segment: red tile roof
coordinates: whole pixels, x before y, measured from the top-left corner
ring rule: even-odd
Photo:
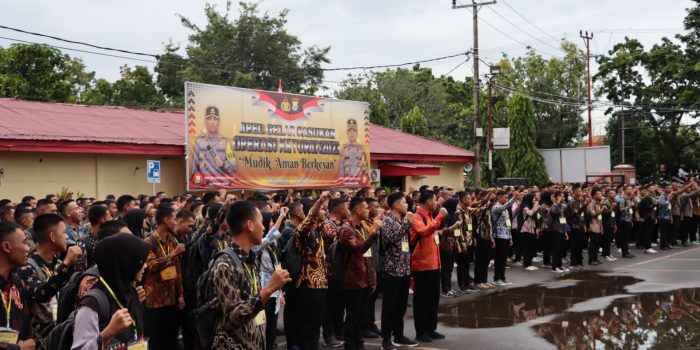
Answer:
[[[103,147],[95,153],[116,153],[157,154],[159,149],[167,150],[166,154],[175,154],[173,146],[181,147],[185,142],[185,117],[183,112],[163,112],[139,110],[120,107],[92,106],[27,101],[4,98],[0,98],[0,140],[19,140],[16,145],[5,142],[1,145],[0,149],[11,150],[12,146],[17,146],[16,150],[31,151],[52,151],[47,147],[54,147],[53,152],[89,152],[90,147],[101,144],[155,145],[149,149],[137,147],[110,152]],[[473,162],[474,156],[472,152],[422,137],[413,135],[376,125],[370,125],[370,141],[371,159],[378,160]],[[30,143],[38,140],[45,141],[40,149]],[[75,144],[66,148],[66,141],[91,146],[83,147]]]

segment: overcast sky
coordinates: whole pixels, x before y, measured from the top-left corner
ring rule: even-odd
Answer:
[[[401,63],[453,54],[470,49],[473,45],[471,13],[467,10],[451,10],[451,0],[353,0],[349,1],[307,0],[268,0],[261,3],[261,8],[276,14],[282,8],[290,9],[288,28],[291,33],[298,36],[304,45],[331,46],[329,67],[344,67]],[[682,30],[682,21],[693,2],[685,0],[499,0],[497,4],[484,7],[479,13],[480,21],[479,31],[482,56],[486,61],[497,61],[503,52],[510,56],[523,55],[526,44],[534,47],[546,57],[562,55],[557,42],[565,37],[584,47],[578,34],[580,29],[595,32],[591,47],[592,54],[603,54],[626,36],[636,37],[647,47],[659,41],[662,36],[672,36]],[[3,2],[0,21],[3,25],[99,45],[150,53],[159,53],[169,39],[186,47],[188,32],[181,24],[177,14],[181,14],[204,26],[204,1],[184,0],[155,1],[151,0],[67,0],[63,1],[27,0]],[[141,64],[153,67],[150,63],[69,51],[64,51],[72,56],[81,56],[90,70],[94,70],[99,77],[113,81],[119,78],[119,66]],[[454,68],[464,60],[459,57],[427,64],[438,75],[452,71],[451,75],[460,80],[472,72],[471,63]],[[88,50],[93,49],[0,29],[0,37],[25,40]],[[327,86],[334,87],[348,72],[327,72]],[[603,131],[604,119],[598,114],[593,122],[595,131]],[[223,10],[226,1],[210,1]],[[12,41],[0,39],[0,46],[7,47]]]

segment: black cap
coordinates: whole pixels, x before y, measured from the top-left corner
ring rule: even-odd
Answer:
[[[210,106],[206,108],[205,117],[205,119],[208,119],[210,117],[215,117],[216,119],[220,119],[218,107]]]
[[[352,129],[357,130],[357,123],[355,119],[348,119],[347,126],[347,130],[351,130]]]

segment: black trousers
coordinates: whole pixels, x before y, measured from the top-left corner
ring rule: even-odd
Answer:
[[[692,217],[683,216],[682,218],[681,229],[681,233],[680,240],[684,243],[688,243],[691,239],[691,232],[694,228],[694,221]]]
[[[149,338],[149,350],[166,350],[177,349],[179,324],[180,318],[180,310],[175,306],[157,308],[146,308],[144,318],[144,335]]]
[[[671,229],[672,227],[671,221],[667,219],[661,219],[660,217],[659,222],[659,229],[660,243],[660,247],[664,248],[669,246]]]
[[[578,266],[583,265],[583,248],[585,244],[585,234],[582,229],[576,228],[578,229],[574,229],[570,232],[571,248],[571,266]]]
[[[490,260],[490,255],[491,245],[490,241],[477,236],[477,244],[475,254],[475,262],[474,283],[478,284],[488,282],[488,267]]]
[[[513,253],[508,255],[514,257],[514,262],[517,262],[522,260],[522,250],[521,241],[520,236],[521,238],[521,233],[520,231],[516,229],[512,229],[511,232],[513,245],[510,249]]]
[[[323,338],[328,338],[331,336],[342,339],[343,335],[344,310],[342,296],[342,289],[340,288],[340,284],[333,276],[329,276],[329,288],[327,294],[327,301],[325,314],[322,322],[323,334]]]
[[[543,233],[541,237],[541,241],[543,252],[543,264],[546,265],[550,265],[551,263],[552,248],[551,247],[551,237],[550,237],[552,233],[549,229],[543,231]]]
[[[196,332],[194,319],[189,316],[196,302],[192,302],[191,304],[187,304],[183,310],[180,310],[181,322],[182,329],[183,343],[185,349],[196,349],[197,345],[197,336]]]
[[[470,265],[474,258],[474,246],[469,246],[466,253],[457,253],[455,257],[457,265],[457,278],[458,284],[460,289],[464,289],[474,284],[473,279],[470,274]]]
[[[363,349],[364,345],[363,335],[364,329],[362,322],[364,314],[364,308],[371,296],[371,288],[365,288],[363,289],[347,289],[343,290],[342,295],[346,315],[344,327],[344,339],[345,337],[344,349],[348,350]],[[309,311],[314,309],[308,309],[302,312],[313,313]]]
[[[452,289],[451,281],[452,279],[452,273],[454,268],[455,258],[454,250],[444,249],[440,248],[441,272],[441,288],[443,293],[446,293]]]
[[[284,325],[287,342],[288,347],[296,346],[301,350],[311,349],[315,350],[319,348],[319,344],[320,330],[322,319],[325,314],[325,310],[327,294],[327,289],[287,288],[285,297],[286,301],[284,316]],[[361,312],[361,307],[357,309]]]
[[[385,274],[382,278],[383,282],[384,290],[381,313],[381,334],[383,339],[390,339],[392,335],[394,338],[403,336],[404,328],[404,317],[407,309],[410,281],[410,276],[398,277]]]
[[[640,231],[639,229],[640,238],[637,242],[645,249],[651,249],[651,244],[652,230],[654,225],[652,220],[645,220],[639,223],[641,223]]]
[[[505,271],[506,263],[510,246],[510,240],[508,239],[496,238],[495,241],[496,245],[495,250],[494,273],[494,281],[502,280],[506,280]]]
[[[266,325],[265,337],[266,339],[266,350],[272,350],[276,342],[276,336],[278,316],[275,312],[277,301],[277,297],[270,297],[265,305]],[[190,349],[186,345],[185,349]]]
[[[603,225],[603,235],[601,239],[602,256],[607,257],[611,256],[611,244],[614,238],[614,226],[610,225]]]
[[[635,242],[635,246],[638,248],[642,248],[642,229],[643,231],[644,222],[642,221],[635,220],[633,224],[632,233],[632,234],[630,238],[630,242]]]
[[[632,222],[628,221],[620,220],[618,223],[618,231],[616,237],[617,245],[622,251],[622,256],[627,256],[630,254],[629,249],[629,245],[630,233],[632,229]]]
[[[364,330],[371,329],[376,327],[375,320],[376,322],[375,313],[375,305],[376,301],[383,290],[381,275],[377,274],[376,278],[377,284],[374,291],[371,294],[364,309],[364,314],[363,318]]]
[[[600,242],[602,238],[602,234],[591,232],[589,234],[589,244],[588,248],[589,264],[593,262],[594,261],[598,261],[598,250],[600,246]]]
[[[532,266],[532,261],[536,254],[537,250],[537,235],[529,233],[523,233],[521,232],[520,236],[521,246],[523,257],[523,266],[526,267]]]
[[[413,273],[414,281],[413,309],[414,313],[414,324],[417,335],[427,334],[437,329],[437,316],[440,294],[440,289],[439,284],[440,274],[440,270],[432,270],[428,271],[417,271]]]
[[[693,216],[694,226],[691,231],[691,234],[690,234],[693,241],[697,241],[698,239],[697,234],[700,229],[700,216],[696,215]]]
[[[677,215],[673,215],[673,224],[669,239],[670,241],[670,245],[674,246],[678,245],[678,239],[682,236],[681,232],[682,224],[682,217]]]
[[[562,257],[564,254],[564,247],[562,243],[564,239],[564,234],[553,230],[550,233],[550,244],[552,251],[552,270],[563,267],[562,262]]]

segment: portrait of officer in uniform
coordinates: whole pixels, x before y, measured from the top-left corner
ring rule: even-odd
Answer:
[[[364,146],[358,143],[358,136],[357,123],[355,119],[349,119],[347,123],[347,131],[348,143],[344,145],[340,152],[340,177],[359,177],[367,174],[368,164]]]
[[[194,155],[192,171],[192,177],[198,172],[204,176],[211,175],[228,175],[236,172],[235,160],[229,139],[219,134],[220,122],[219,108],[212,106],[206,107],[205,118],[206,132],[199,136],[195,143],[194,150]]]

